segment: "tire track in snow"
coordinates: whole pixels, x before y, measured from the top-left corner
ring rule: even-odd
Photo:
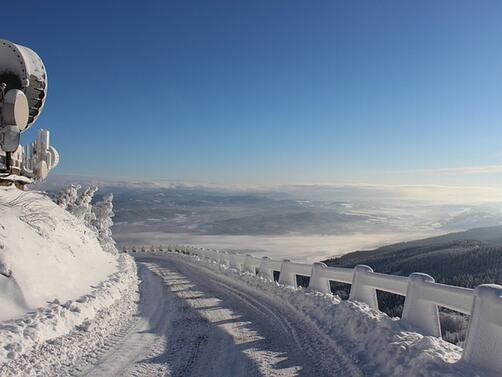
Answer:
[[[196,264],[185,262],[187,258],[179,257],[184,263],[190,263],[190,267],[199,270],[205,270],[207,274],[211,275],[211,284],[216,284],[221,286],[227,291],[253,310],[263,315],[267,318],[272,318],[283,331],[290,336],[300,350],[307,351],[308,355],[327,371],[327,375],[338,376],[362,376],[361,371],[354,365],[352,361],[335,342],[321,330],[309,319],[297,314],[296,310],[288,303],[281,303],[281,305],[275,300],[264,293],[252,290],[241,284],[231,279],[218,274],[211,270]],[[186,269],[181,270],[186,273]],[[177,258],[176,254],[173,258]]]
[[[236,302],[235,307],[240,308],[244,305],[254,313],[252,317],[261,316],[260,322],[268,322],[272,320],[275,324],[266,329],[268,337],[285,337],[296,345],[289,353],[307,353],[308,357],[303,356],[303,374],[307,374],[307,369],[311,367],[309,359],[313,360],[316,366],[313,370],[316,375],[335,375],[344,376],[361,375],[358,369],[336,344],[336,343],[321,331],[309,320],[301,316],[288,304],[279,304],[265,294],[252,290],[233,280],[220,275],[200,265],[191,263],[188,258],[172,255],[167,257],[181,274],[188,278],[197,285],[207,287],[217,296],[224,298],[230,295]],[[318,370],[320,365],[322,370]]]
[[[143,281],[140,306],[144,309],[122,339],[111,341],[109,349],[97,353],[96,365],[81,375],[88,376],[158,376],[162,375],[179,377],[200,376],[343,376],[360,376],[359,372],[337,347],[335,342],[319,331],[316,327],[287,304],[252,289],[233,279],[219,275],[211,269],[192,262],[186,257],[168,254],[164,256],[147,256],[137,259]]]
[[[347,360],[345,355],[340,355],[340,350],[333,347],[333,342],[327,341],[325,335],[315,328],[312,328],[312,324],[300,318],[295,321],[298,325],[295,327],[301,331],[296,330],[294,325],[284,315],[278,314],[261,302],[256,299],[246,295],[239,291],[223,283],[220,283],[230,292],[236,296],[242,301],[258,312],[264,313],[270,315],[278,325],[282,328],[285,333],[289,334],[296,344],[299,349],[308,349],[309,356],[314,357],[321,355],[327,355],[332,354],[336,356],[337,360],[333,363],[333,357],[318,360],[324,368],[329,370],[336,375],[347,375]],[[307,329],[312,332],[317,332],[317,338],[312,339],[312,335],[305,331]],[[314,347],[313,343],[317,344]]]

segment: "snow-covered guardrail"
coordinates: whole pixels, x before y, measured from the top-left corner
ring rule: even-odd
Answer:
[[[293,262],[289,260],[273,260],[267,257],[257,258],[250,255],[236,254],[201,248],[186,246],[170,246],[155,248],[161,251],[174,251],[198,256],[219,264],[268,279],[274,280],[274,272],[279,273],[278,283],[297,288],[297,276],[310,277],[308,289],[331,294],[330,281],[351,284],[349,300],[362,302],[378,310],[377,290],[404,296],[405,300],[401,321],[422,334],[440,337],[441,333],[438,307],[448,308],[471,316],[462,357],[462,360],[474,366],[500,372],[502,367],[502,286],[493,284],[480,285],[475,289],[464,288],[436,283],[430,275],[419,273],[413,273],[408,277],[375,273],[370,266],[359,265],[354,268],[329,267],[322,263],[309,264]],[[144,247],[133,250],[148,252],[150,249]]]

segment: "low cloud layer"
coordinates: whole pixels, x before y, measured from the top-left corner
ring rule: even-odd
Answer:
[[[94,185],[104,188],[128,188],[141,190],[156,189],[173,189],[180,188],[199,189],[230,193],[270,193],[285,194],[304,199],[340,201],[357,201],[396,202],[417,202],[441,204],[465,204],[502,203],[502,187],[481,186],[443,185],[398,185],[376,184],[329,184],[275,185],[268,186],[262,185],[248,185],[226,184],[191,181],[183,181],[163,179],[135,178],[111,178],[84,176],[54,174],[51,179],[36,187],[42,189],[55,190],[71,183],[79,183],[83,185]],[[476,171],[485,171],[502,172],[502,165],[489,166],[473,168],[460,168],[413,171],[418,174],[422,172],[434,172],[447,174],[456,171],[474,175]]]

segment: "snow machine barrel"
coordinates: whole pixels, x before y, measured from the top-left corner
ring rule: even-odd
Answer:
[[[56,166],[59,161],[59,156],[56,150],[49,145],[49,132],[45,130],[40,130],[37,140],[26,150],[20,144],[20,135],[32,126],[39,116],[44,106],[47,93],[48,80],[45,68],[41,59],[35,52],[28,48],[0,38],[0,161],[4,166],[0,171],[9,176],[13,175],[19,178],[8,178],[16,180],[24,175],[24,180],[40,180],[46,177],[49,170]]]
[[[0,39],[0,84],[5,84],[3,91],[6,97],[9,92],[14,91],[17,98],[25,96],[28,107],[28,118],[25,124],[18,125],[21,131],[29,128],[37,119],[43,107],[47,93],[47,76],[43,62],[37,54],[29,48],[15,44],[5,40]],[[2,114],[5,119],[4,110]],[[16,109],[20,112],[20,108]]]

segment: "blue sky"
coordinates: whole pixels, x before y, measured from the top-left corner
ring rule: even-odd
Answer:
[[[502,1],[259,1],[155,1],[12,1],[2,5],[2,38],[33,48],[43,59],[49,74],[49,94],[45,109],[36,126],[51,129],[53,142],[62,155],[59,173],[166,178],[239,183],[287,183],[360,182],[394,184],[502,185]]]

